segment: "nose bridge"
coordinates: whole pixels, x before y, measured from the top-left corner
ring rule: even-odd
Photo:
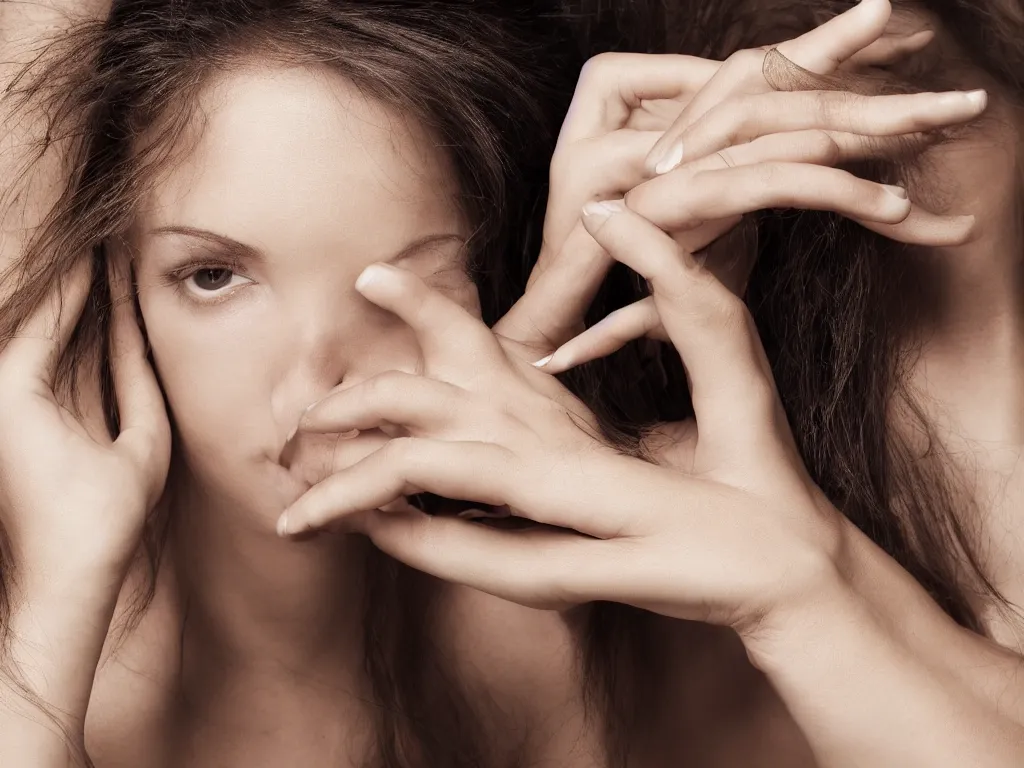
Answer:
[[[416,370],[420,357],[414,334],[408,327],[387,313],[369,306],[356,294],[349,296],[323,291],[319,296],[306,298],[292,313],[288,356],[295,375],[305,379],[303,386],[321,394],[346,379],[361,380],[388,369]]]
[[[314,387],[332,387],[343,379],[354,349],[353,341],[358,335],[358,324],[341,296],[331,296],[325,292],[317,297],[307,297],[296,308],[291,322],[290,341],[292,352],[292,365],[309,377]]]

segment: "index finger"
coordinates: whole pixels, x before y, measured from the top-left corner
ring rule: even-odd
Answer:
[[[92,259],[90,255],[81,257],[71,270],[55,280],[48,294],[21,326],[2,351],[2,357],[17,368],[27,371],[52,387],[60,355],[69,342],[86,303],[92,282]]]
[[[374,304],[391,312],[405,322],[414,331],[427,363],[466,370],[468,360],[470,370],[478,370],[485,361],[507,361],[492,331],[460,305],[426,285],[419,277],[410,272],[382,263],[367,266],[357,280],[355,287],[366,298]]]
[[[699,91],[718,70],[719,62],[681,54],[604,53],[591,58],[582,69],[573,98],[559,136],[559,143],[572,142],[605,134],[625,126],[632,111],[640,107],[642,101],[672,99]]]

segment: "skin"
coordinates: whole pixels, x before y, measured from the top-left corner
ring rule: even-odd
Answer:
[[[346,585],[359,557],[359,547],[346,539],[303,542],[301,555],[273,538],[273,513],[326,471],[343,472],[353,455],[326,460],[334,441],[318,441],[313,423],[300,433],[286,473],[281,453],[302,407],[351,374],[349,393],[383,369],[364,347],[343,344],[369,335],[381,341],[372,351],[395,351],[390,368],[437,374],[431,354],[417,355],[427,334],[437,332],[426,314],[416,322],[402,298],[438,296],[449,306],[469,310],[460,321],[473,320],[475,307],[450,286],[410,283],[389,298],[383,282],[347,296],[368,314],[369,320],[327,298],[329,287],[350,285],[369,263],[388,258],[388,251],[364,256],[337,224],[336,212],[358,204],[384,202],[374,213],[388,216],[387,206],[429,206],[424,190],[445,189],[443,169],[415,150],[424,138],[395,132],[396,120],[387,121],[386,140],[375,141],[369,126],[380,122],[381,111],[359,102],[337,81],[326,95],[322,74],[245,72],[226,89],[210,92],[210,121],[196,155],[217,166],[225,178],[207,178],[208,166],[188,159],[166,181],[127,244],[137,253],[143,315],[153,344],[157,368],[185,443],[186,472],[173,480],[183,524],[173,552],[188,556],[169,558],[156,603],[137,633],[115,653],[107,653],[93,688],[88,732],[100,765],[152,763],[154,744],[179,744],[178,752],[166,749],[166,762],[278,764],[284,760],[337,765],[336,750],[359,757],[351,735],[359,727],[358,684],[350,671],[356,655],[353,638],[345,633]],[[852,540],[857,557],[840,589],[833,586],[788,615],[787,631],[755,647],[755,657],[830,765],[854,765],[864,754],[851,751],[848,741],[865,735],[857,720],[868,710],[875,710],[866,723],[877,731],[879,682],[865,671],[899,669],[906,674],[884,676],[884,698],[933,716],[925,725],[956,723],[923,683],[937,669],[882,652],[908,641],[864,610],[885,611],[914,627],[937,627],[942,652],[968,651],[958,658],[985,658],[934,617],[934,609],[897,579],[882,592],[902,599],[891,605],[866,604],[863,594],[848,591],[889,575],[877,552],[861,541]],[[445,601],[453,619],[469,615],[486,619],[480,622],[450,621],[452,643],[469,669],[489,669],[489,684],[528,720],[558,722],[561,743],[549,742],[545,757],[553,764],[588,764],[588,740],[579,740],[578,709],[567,676],[564,642],[551,612],[520,609],[468,590],[454,589]],[[680,737],[651,750],[663,760],[671,748],[710,765],[813,765],[795,723],[783,717],[779,698],[768,695],[764,677],[749,669],[711,677],[706,686],[685,687],[693,672],[681,661],[678,705],[666,709],[668,732]],[[198,311],[154,277],[176,259],[161,234],[159,245],[146,241],[155,226],[181,225],[177,218],[208,216],[212,209],[222,216],[215,226],[264,250],[264,262],[227,301]],[[649,243],[651,255],[664,250],[664,241],[648,240],[656,232],[630,213],[623,218],[586,217],[584,227],[604,248],[655,282],[655,293],[665,272],[653,271],[620,238]],[[734,668],[745,657],[740,646],[675,628],[680,643]],[[268,184],[222,145],[205,154],[203,143],[218,136],[246,146],[271,168],[288,171]],[[185,642],[190,664],[181,680],[189,707],[169,694],[180,651],[176,639],[182,616],[181,594],[193,593]],[[251,324],[273,338],[278,325],[298,317],[302,344],[241,345],[250,326],[238,320],[244,313]],[[329,176],[312,163],[303,176],[291,175],[310,146],[318,146],[325,158],[341,158]],[[234,410],[239,366],[258,374],[243,383],[250,411]],[[525,380],[550,397],[561,397],[541,373],[514,368]],[[357,453],[379,434],[361,422],[359,438],[343,442],[343,452]],[[346,175],[361,186],[359,202],[338,194],[336,179]],[[249,203],[256,211],[236,207],[227,191],[249,190],[246,184],[258,184]],[[679,320],[664,303],[659,309],[675,344],[686,343],[687,334],[672,334]],[[806,648],[831,646],[846,664],[837,669],[832,658],[807,657]],[[186,330],[221,321],[232,344],[218,345],[218,327],[190,336]],[[307,606],[267,597],[291,589],[311,597]],[[625,484],[637,471],[613,461],[609,475]],[[432,280],[438,272],[403,263],[401,274]],[[230,465],[247,483],[207,469],[216,459]],[[295,204],[290,217],[261,206],[267,200]],[[388,549],[384,518],[366,531]],[[653,492],[664,480],[647,468],[641,485]],[[419,165],[402,152],[400,162],[388,151],[392,142],[411,150]],[[374,149],[372,164],[352,153],[353,146]],[[314,607],[327,598],[339,612],[325,616]],[[291,132],[313,127],[303,143],[290,144]],[[194,391],[226,393],[221,400],[193,398]],[[842,692],[842,703],[827,702],[820,689]],[[871,745],[891,765],[894,752],[876,742]],[[309,686],[311,659],[324,687]],[[323,258],[330,250],[352,254],[351,261]],[[240,719],[231,705],[241,699],[251,705]],[[536,592],[529,601],[517,594],[508,597],[533,604],[550,601]],[[286,584],[269,576],[284,571],[270,565],[288,567]],[[737,435],[759,422],[740,418]],[[650,606],[676,616],[685,610],[662,605]],[[453,225],[450,211],[429,220]],[[235,375],[230,389],[223,388],[221,372]],[[330,302],[331,312],[308,312],[308,303],[320,308]],[[292,240],[264,225],[265,215]],[[309,118],[309,126],[293,124],[295,113]],[[361,245],[375,249],[380,240],[368,237]],[[320,568],[307,568],[298,561],[306,556]],[[835,712],[850,713],[846,723],[835,721]],[[553,658],[550,668],[537,665],[537,658]],[[341,101],[351,113],[326,108]],[[281,630],[305,622],[302,633]],[[282,99],[291,110],[274,112]],[[33,605],[45,612],[48,603],[41,599]],[[746,701],[747,708],[736,712],[735,702]],[[231,441],[222,439],[225,430],[234,430]],[[196,194],[210,194],[204,201],[191,200]],[[624,579],[621,589],[639,588]],[[256,573],[261,589],[250,589]],[[408,560],[423,555],[406,549]],[[358,117],[358,126],[339,117]],[[291,150],[285,161],[274,153]],[[432,339],[434,354],[443,346]],[[197,377],[211,388],[196,387]],[[640,591],[627,599],[640,602]],[[272,132],[286,124],[285,134]],[[463,369],[459,381],[468,387]],[[232,547],[222,545],[230,534]]]
[[[45,137],[46,120],[38,111],[19,109],[14,98],[0,98],[0,177],[21,182],[14,190],[4,190],[4,195],[17,192],[19,205],[9,205],[5,195],[0,220],[0,265],[7,266],[26,245],[26,236],[35,229],[56,200],[64,178],[60,164],[63,147],[61,141],[50,145],[40,159],[36,157],[37,143]],[[78,22],[105,17],[112,0],[3,0],[0,4],[0,92],[4,92],[26,65],[33,61],[45,44],[55,39]],[[31,173],[22,177],[31,162]]]

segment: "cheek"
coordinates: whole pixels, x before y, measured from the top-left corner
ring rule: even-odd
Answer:
[[[250,318],[232,318],[230,314],[206,315],[181,307],[177,297],[140,296],[140,303],[155,364],[179,433],[189,454],[229,456],[251,442],[270,415],[260,416],[261,411],[268,411],[269,399],[263,379],[269,364],[266,355],[269,345],[261,327]]]

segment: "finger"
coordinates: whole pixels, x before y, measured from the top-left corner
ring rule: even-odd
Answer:
[[[890,137],[876,137],[836,131],[814,129],[771,134],[709,154],[699,159],[686,163],[674,172],[694,173],[773,161],[835,166],[860,160],[897,158],[923,148],[935,140],[935,134],[916,133]]]
[[[780,53],[797,65],[811,72],[819,74],[831,74],[838,66],[882,36],[891,15],[891,6],[888,0],[863,0],[854,7],[804,34],[777,46]]]
[[[554,375],[599,358],[610,355],[635,339],[646,338],[662,341],[669,340],[651,296],[613,312],[591,327],[580,331],[576,336],[566,341],[548,356],[534,364],[547,373]],[[741,223],[743,216],[733,216],[704,223],[694,229],[674,232],[671,236],[677,245],[691,253],[699,252]]]
[[[584,222],[593,236],[610,254],[648,280],[659,315],[669,337],[681,356],[689,377],[697,422],[702,432],[708,427],[711,434],[736,436],[736,425],[743,424],[745,441],[751,432],[772,424],[778,405],[775,389],[759,338],[744,304],[660,229],[623,206],[606,203],[588,205],[584,212]]]
[[[169,462],[171,436],[164,398],[154,373],[147,359],[146,347],[137,320],[131,286],[129,267],[122,258],[108,257],[107,262],[112,305],[110,337],[110,362],[119,416],[120,434],[115,441],[116,446],[128,451],[142,465],[153,469],[156,474],[162,474]]]
[[[539,263],[532,274],[525,293],[510,310],[492,329],[496,335],[511,342],[511,351],[524,359],[535,360],[548,354],[562,343],[576,335],[583,329],[584,317],[611,266],[613,261],[586,231],[581,222],[577,221],[560,254],[543,266]]]
[[[552,159],[550,175],[551,189],[545,214],[542,245],[537,267],[543,269],[562,248],[565,239],[578,219],[580,207],[588,201],[620,196],[650,176],[644,166],[644,159],[662,133],[627,130],[617,130],[601,136],[579,141],[559,149]]]
[[[886,35],[876,40],[847,59],[846,64],[855,67],[878,67],[894,64],[905,58],[926,48],[935,38],[935,32],[930,29],[921,29],[911,34],[905,35]]]
[[[55,281],[48,295],[24,322],[2,351],[4,366],[9,365],[21,375],[27,373],[52,388],[60,355],[70,340],[89,296],[92,277],[92,258],[84,256],[72,267],[71,271]]]
[[[846,132],[870,136],[892,136],[947,127],[975,119],[986,107],[985,91],[905,94],[873,96],[830,91],[794,91],[762,94],[731,100],[711,110],[679,135],[673,156],[680,162],[695,160],[730,146],[744,143],[768,134],[815,129]],[[672,169],[661,165],[660,173]]]
[[[662,99],[643,102],[641,108],[632,111],[624,127],[628,129],[640,131],[654,131],[662,133],[670,127],[679,116],[692,96],[681,96],[673,99]]]
[[[454,518],[433,517],[420,513],[392,513],[373,511],[358,518],[355,527],[385,553],[413,568],[443,580],[467,586],[497,597],[534,608],[552,610],[563,609],[591,600],[613,575],[607,566],[614,544],[550,528],[516,531],[500,530]]]
[[[382,447],[392,438],[379,430],[368,430],[357,433],[324,434],[299,432],[286,445],[279,456],[279,462],[293,477],[311,487],[341,470],[352,466]]]
[[[595,359],[605,357],[620,349],[632,340],[645,337],[668,340],[652,296],[646,298],[615,311],[561,346],[540,366],[545,372],[555,375]]]
[[[829,74],[846,58],[871,43],[883,33],[890,11],[888,0],[866,0],[861,4],[821,26],[793,40],[781,44],[776,48],[779,54],[812,73]],[[771,88],[763,73],[767,53],[763,50],[744,50],[730,56],[710,83],[693,98],[652,150],[645,163],[651,173],[667,170],[678,164],[682,146],[678,141],[680,135],[709,111],[737,91],[752,93],[765,92]]]
[[[493,444],[452,442],[422,438],[395,438],[382,448],[351,467],[335,474],[314,486],[284,512],[278,522],[278,532],[282,535],[295,535],[343,521],[347,516],[386,505],[405,495],[425,491],[449,498],[477,502],[495,506],[512,503],[512,490],[507,482],[513,457],[508,451]]]
[[[459,416],[467,410],[465,403],[468,393],[448,383],[398,371],[388,371],[353,386],[337,389],[307,410],[300,420],[299,427],[301,431],[317,433],[341,433],[353,430],[367,430],[388,423],[404,427],[416,434],[438,434],[466,419]]]
[[[559,146],[588,138],[602,135],[625,126],[632,111],[639,108],[642,102],[650,100],[671,99],[698,92],[718,70],[719,62],[685,55],[665,54],[603,53],[590,59],[583,67],[569,110],[559,135]]]
[[[625,199],[629,208],[665,230],[687,229],[703,222],[770,208],[790,207],[811,210],[828,210],[853,218],[894,224],[906,219],[912,208],[905,189],[864,180],[844,170],[804,163],[771,162],[692,174],[681,173],[675,181],[672,173],[650,181],[628,193]]]
[[[492,331],[459,304],[427,286],[420,278],[410,272],[380,263],[368,266],[356,281],[355,287],[365,298],[378,306],[391,312],[408,324],[415,333],[425,357],[430,364],[465,373],[467,360],[478,369],[487,363],[506,362]]]
[[[913,205],[910,213],[905,220],[896,224],[886,224],[872,221],[856,220],[864,227],[896,242],[927,247],[946,247],[962,245],[971,241],[976,233],[976,218],[970,215],[958,216],[940,216]]]

